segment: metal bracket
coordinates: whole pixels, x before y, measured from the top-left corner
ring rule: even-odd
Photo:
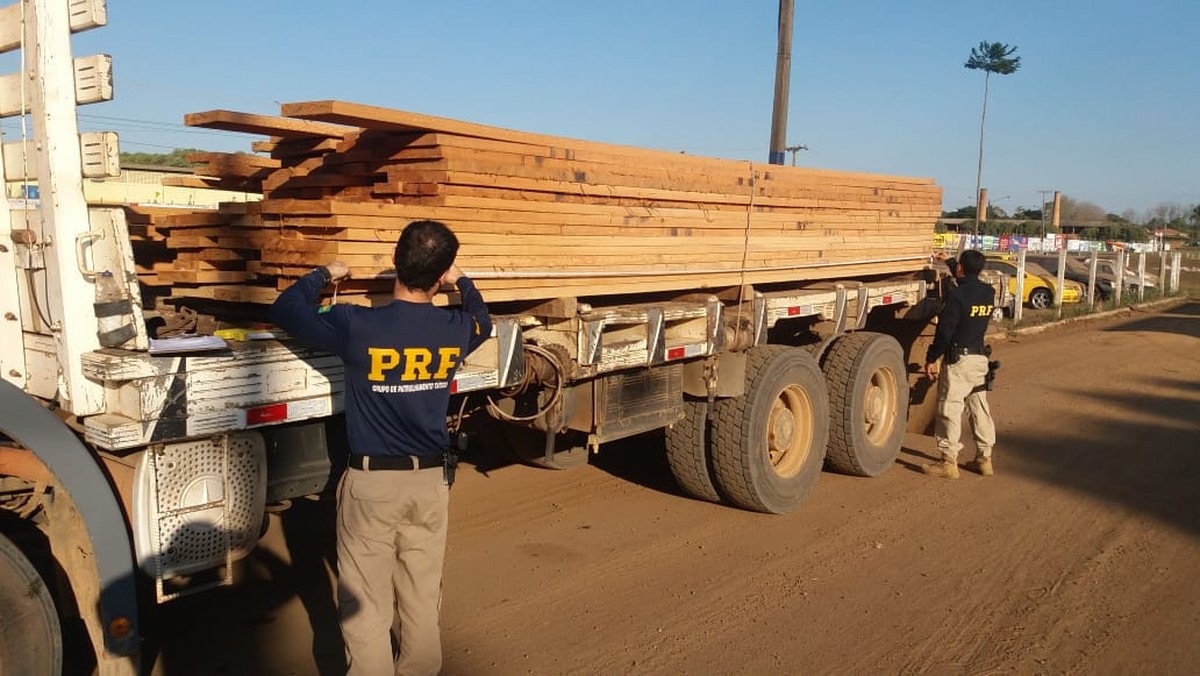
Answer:
[[[858,302],[857,311],[858,315],[856,325],[857,330],[862,330],[866,325],[869,312],[868,301],[868,288],[864,285],[858,286]]]
[[[761,293],[756,292],[752,302],[752,311],[754,326],[753,331],[754,338],[753,345],[757,346],[765,343],[767,339],[767,322],[766,318],[767,314],[766,302]]]
[[[651,365],[662,364],[666,359],[665,325],[663,309],[659,308],[649,308],[646,312],[647,317],[646,328],[646,339],[647,363]]]

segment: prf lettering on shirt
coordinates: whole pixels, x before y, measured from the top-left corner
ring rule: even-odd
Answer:
[[[990,316],[992,314],[994,307],[993,305],[971,305],[970,317]]]
[[[405,348],[401,350],[390,348],[368,347],[370,366],[367,378],[373,382],[384,382],[390,373],[399,369],[399,378],[403,382],[438,380],[447,380],[452,369],[457,365],[461,351],[460,347],[441,347],[436,349],[436,365],[434,352],[426,348]]]

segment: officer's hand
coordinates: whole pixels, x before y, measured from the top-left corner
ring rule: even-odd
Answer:
[[[330,274],[331,282],[337,282],[350,276],[350,269],[348,265],[340,261],[333,261],[325,266]]]
[[[939,367],[937,362],[926,363],[924,371],[926,375],[932,380],[936,380],[938,376]]]

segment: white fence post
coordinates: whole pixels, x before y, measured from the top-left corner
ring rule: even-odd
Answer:
[[[1016,296],[1014,300],[1014,308],[1013,315],[1014,325],[1020,323],[1023,315],[1023,308],[1025,288],[1025,282],[1024,275],[1026,256],[1027,252],[1026,249],[1019,249],[1017,259],[1016,288]]]
[[[1055,294],[1055,300],[1056,318],[1062,318],[1063,297],[1065,293],[1065,271],[1067,252],[1065,245],[1058,253],[1058,262],[1056,279],[1057,285],[1057,290]]]
[[[1145,291],[1145,283],[1146,253],[1142,251],[1138,253],[1137,275],[1138,285],[1137,293],[1138,301],[1140,302],[1144,301]]]
[[[1089,267],[1088,292],[1089,310],[1095,309],[1095,291],[1097,278],[1098,262],[1098,248],[1093,248],[1091,252]]]

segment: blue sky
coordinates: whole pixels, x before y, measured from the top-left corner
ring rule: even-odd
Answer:
[[[75,37],[76,56],[103,51],[114,58],[116,100],[83,109],[82,128],[118,130],[125,151],[164,152],[175,146],[248,151],[252,136],[182,128],[184,113],[220,108],[277,115],[279,102],[337,98],[523,130],[720,157],[767,161],[779,10],[776,0],[609,0],[583,3],[566,0],[444,0],[440,2],[361,0],[354,2],[109,0],[109,26]],[[802,166],[932,177],[945,189],[944,206],[951,209],[973,202],[984,74],[962,68],[971,48],[984,39],[1016,45],[1023,65],[1013,76],[992,76],[983,182],[998,207],[1037,206],[1040,190],[1058,190],[1116,213],[1168,203],[1200,204],[1200,42],[1194,36],[1200,13],[1197,0],[1073,0],[985,2],[940,0],[808,2],[796,2],[788,141],[809,146],[796,159]]]

